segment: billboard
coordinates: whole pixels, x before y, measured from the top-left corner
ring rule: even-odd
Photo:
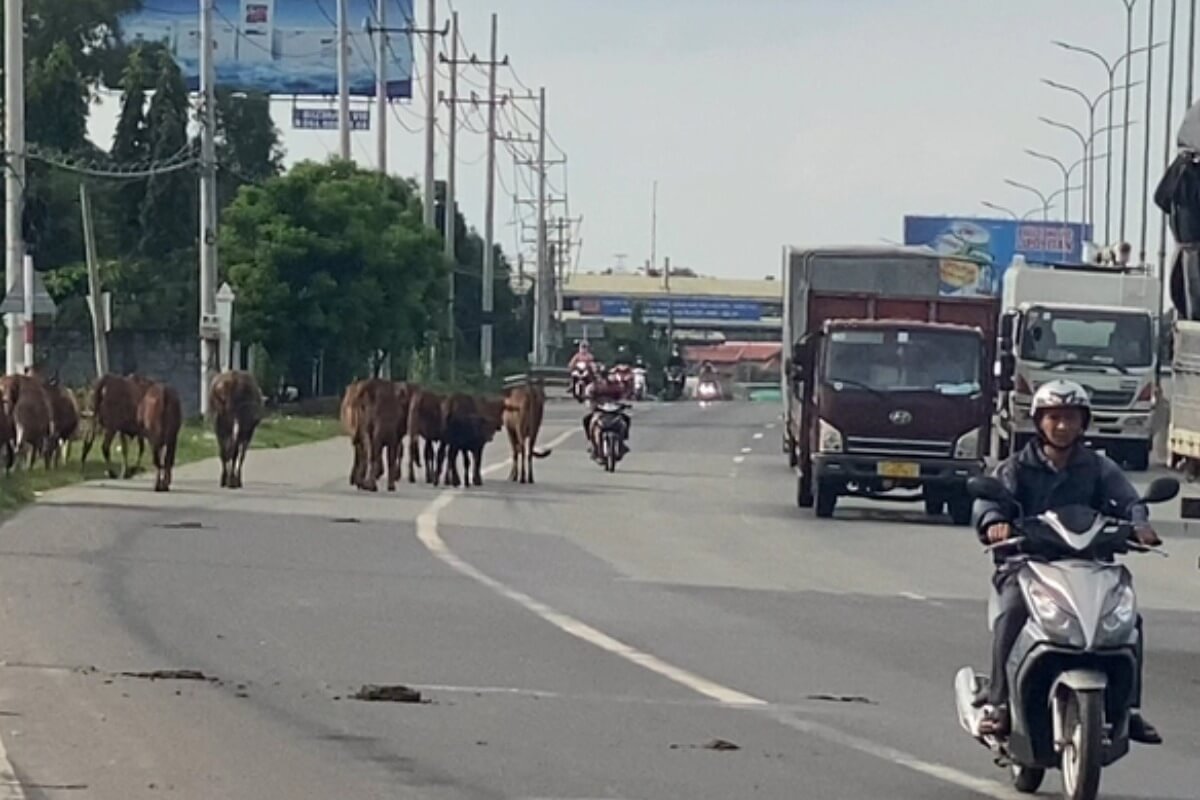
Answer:
[[[594,315],[610,318],[631,317],[634,303],[643,305],[645,316],[650,319],[667,320],[673,313],[676,320],[706,320],[756,322],[762,319],[762,306],[759,302],[702,298],[677,297],[637,300],[626,297],[587,297],[579,299],[577,308],[583,314]]]
[[[214,67],[218,86],[238,91],[260,91],[275,95],[335,95],[337,91],[336,0],[213,0]],[[122,40],[127,43],[154,42],[165,44],[180,66],[190,91],[199,90],[200,18],[197,0],[156,0],[121,18]],[[373,17],[374,0],[347,0],[349,84],[352,95],[375,96],[376,48],[364,24]],[[388,33],[388,98],[409,98],[412,94],[412,46],[409,34]],[[387,27],[399,29],[412,25],[412,0],[388,0]]]
[[[337,130],[339,121],[339,111],[335,109],[316,109],[292,108],[292,124],[294,129],[301,130]],[[366,131],[370,129],[370,115],[368,109],[357,110],[352,108],[349,113],[351,131]]]
[[[1083,243],[1091,238],[1091,227],[1073,223],[1049,223],[967,217],[925,216],[905,216],[904,221],[904,244],[909,245],[926,245],[944,257],[941,291],[947,295],[999,295],[1003,273],[1017,254],[1029,261],[1077,262],[1082,260]]]

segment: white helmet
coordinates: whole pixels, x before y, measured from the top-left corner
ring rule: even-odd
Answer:
[[[1033,395],[1031,407],[1031,415],[1035,421],[1040,420],[1040,414],[1046,410],[1058,408],[1080,408],[1084,413],[1084,420],[1083,425],[1085,430],[1091,420],[1091,408],[1090,399],[1086,390],[1080,385],[1072,381],[1059,379],[1049,381],[1041,385]]]

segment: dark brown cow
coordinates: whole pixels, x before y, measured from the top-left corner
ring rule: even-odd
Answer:
[[[444,435],[438,455],[438,472],[444,467],[446,484],[452,486],[482,486],[482,452],[503,424],[504,398],[484,398],[461,394],[455,394],[446,398],[443,403]],[[460,480],[457,463],[460,453],[463,461],[463,474]]]
[[[536,441],[540,431],[544,412],[545,398],[544,387],[539,383],[528,383],[506,390],[503,420],[512,450],[512,468],[508,479],[525,483],[534,483],[532,459],[549,457],[550,451],[537,451]]]
[[[139,425],[150,446],[152,458],[156,469],[155,492],[168,492],[172,479],[179,433],[182,426],[182,406],[179,394],[174,388],[160,382],[151,382],[139,402],[137,414]]]
[[[427,483],[435,485],[439,483],[440,472],[436,447],[442,440],[444,432],[443,397],[437,393],[417,387],[410,387],[409,413],[407,423],[407,431],[409,439],[409,459],[408,478],[410,483],[416,483],[415,467],[421,466],[421,447],[423,441],[424,466]]]
[[[5,474],[9,473],[15,464],[15,429],[10,414],[4,407],[3,403],[0,403],[0,449],[3,453]]]
[[[52,411],[51,440],[48,445],[51,449],[52,459],[57,465],[69,459],[71,443],[78,433],[80,422],[80,413],[75,394],[68,388],[55,384],[46,387]]]
[[[29,449],[28,467],[32,468],[38,456],[43,455],[47,470],[50,465],[50,456],[47,446],[51,433],[52,411],[48,397],[40,380],[26,375],[8,375],[0,379],[0,405],[12,424],[12,449],[15,459],[19,460],[25,449]]]
[[[92,423],[85,436],[82,447],[81,468],[85,464],[98,432],[103,431],[102,451],[109,477],[117,477],[111,461],[111,446],[114,438],[119,435],[121,440],[122,460],[121,478],[129,478],[130,474],[128,459],[130,440],[135,438],[139,446],[136,465],[140,467],[144,453],[145,441],[138,420],[138,406],[146,387],[146,379],[110,374],[106,374],[97,380],[92,391]]]
[[[251,374],[243,371],[228,371],[215,376],[210,391],[210,406],[222,464],[220,486],[234,489],[243,487],[242,469],[254,432],[263,416],[263,397],[257,381]]]

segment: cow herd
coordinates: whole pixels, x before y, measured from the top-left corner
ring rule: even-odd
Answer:
[[[81,469],[98,438],[109,477],[131,477],[130,452],[135,441],[138,451],[134,467],[140,467],[148,444],[156,470],[155,491],[169,491],[183,415],[179,392],[167,384],[135,374],[105,374],[88,389],[74,392],[36,370],[0,377],[0,450],[7,473],[20,464],[32,469],[40,458],[47,470],[68,460],[71,442],[82,437]],[[249,373],[233,371],[217,375],[210,388],[210,404],[222,462],[221,487],[237,488],[242,485],[241,471],[246,449],[262,415],[263,401],[257,383]],[[118,473],[112,458],[112,444],[118,439],[121,452],[121,467]]]
[[[352,443],[353,455],[349,484],[363,491],[377,491],[379,482],[386,474],[388,491],[393,491],[402,477],[406,441],[408,482],[416,483],[417,469],[422,467],[427,484],[455,486],[482,486],[482,453],[500,429],[505,429],[511,448],[510,480],[522,483],[534,483],[532,460],[550,455],[535,448],[545,407],[545,392],[541,383],[528,382],[507,388],[498,396],[457,393],[442,394],[418,385],[375,378],[353,382],[345,391],[341,405],[341,422]]]

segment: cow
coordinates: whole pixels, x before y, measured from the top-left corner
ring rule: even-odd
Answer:
[[[438,472],[442,471],[444,464],[446,484],[453,486],[482,486],[482,472],[481,465],[483,448],[493,439],[495,433],[503,426],[504,398],[485,398],[456,393],[443,400],[444,435],[438,455]],[[460,481],[457,464],[460,453],[463,461],[463,474]]]
[[[219,447],[221,462],[220,487],[236,489],[243,486],[242,469],[254,433],[263,416],[263,397],[257,381],[251,374],[243,371],[231,370],[217,375],[211,383],[209,403]]]
[[[50,402],[40,379],[25,375],[7,375],[0,379],[0,405],[12,424],[12,443],[13,457],[19,460],[26,448],[29,449],[28,468],[32,468],[39,455],[44,457],[46,469],[50,468],[50,454],[48,448],[52,427],[52,410]]]
[[[356,391],[350,415],[354,423],[353,436],[356,466],[353,470],[358,476],[357,487],[366,491],[376,491],[379,478],[386,472],[388,479],[388,491],[394,491],[400,468],[399,452],[402,445],[402,417],[407,415],[408,389],[389,380],[375,378],[363,381]]]
[[[506,390],[503,420],[512,450],[512,465],[509,481],[534,484],[533,459],[549,457],[550,451],[538,451],[535,446],[542,422],[545,402],[545,392],[541,383],[530,383]]]
[[[57,384],[46,386],[52,413],[52,431],[48,445],[51,449],[52,460],[57,464],[69,460],[71,443],[78,433],[80,422],[80,412],[75,394],[69,389]]]
[[[353,382],[347,387],[343,396],[340,411],[340,417],[343,429],[351,441],[353,453],[353,460],[349,477],[350,486],[359,487],[363,479],[361,470],[365,460],[357,435],[358,427],[358,397],[367,381],[360,380]]]
[[[147,387],[147,380],[138,377],[107,374],[97,379],[92,392],[92,423],[82,443],[81,470],[85,465],[98,432],[103,431],[102,452],[109,478],[118,478],[111,462],[111,446],[114,438],[119,435],[121,440],[122,460],[121,479],[131,477],[128,460],[130,440],[136,440],[138,444],[136,467],[140,468],[144,453],[145,441],[138,419],[138,405]]]
[[[5,474],[10,473],[15,463],[15,430],[12,419],[7,409],[0,402],[0,449],[3,453]]]
[[[156,475],[154,491],[159,492],[169,491],[172,479],[179,433],[182,426],[182,406],[179,394],[173,387],[159,382],[151,382],[142,396],[138,405],[137,414],[140,429],[149,442]]]
[[[441,442],[444,434],[443,397],[437,393],[417,387],[410,387],[410,395],[407,428],[409,443],[408,480],[411,484],[416,482],[415,467],[421,466],[421,450],[423,441],[424,466],[427,483],[435,485],[439,483],[440,471],[438,464],[438,455],[435,446]]]

